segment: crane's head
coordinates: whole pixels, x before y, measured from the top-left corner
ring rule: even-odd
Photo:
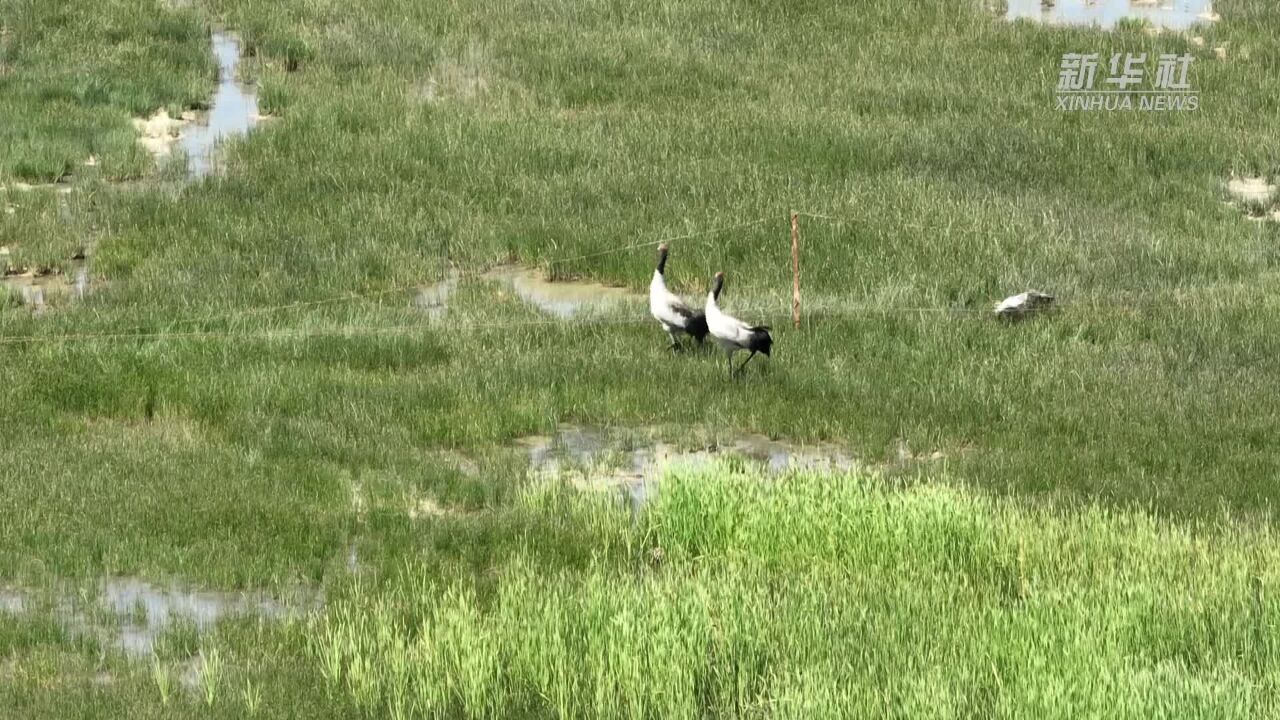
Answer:
[[[665,273],[665,265],[667,260],[669,249],[668,244],[664,242],[658,246],[658,252],[657,271],[660,273]]]
[[[713,278],[712,291],[712,296],[718,299],[723,287],[725,276],[724,272],[720,271],[715,274]]]

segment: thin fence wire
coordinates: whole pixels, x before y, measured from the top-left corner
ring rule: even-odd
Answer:
[[[761,218],[756,220],[745,222],[730,226],[720,227],[678,236],[673,236],[602,251],[564,258],[558,258],[547,261],[551,264],[562,264],[579,260],[603,256],[645,247],[654,247],[665,242],[672,242],[716,235],[735,230],[761,225],[771,221],[771,218]]]
[[[202,340],[223,339],[292,339],[311,336],[360,336],[437,329],[437,323],[429,319],[411,325],[384,327],[359,327],[229,331],[175,331],[170,328],[198,323],[205,324],[294,310],[361,301],[423,289],[423,282],[359,292],[351,292],[320,299],[249,308],[211,315],[176,319],[169,322],[164,331],[148,331],[140,326],[124,332],[85,333],[49,335],[0,336],[0,345],[97,341],[126,341],[172,339]],[[991,309],[959,306],[914,306],[859,303],[839,298],[824,301],[810,297],[804,303],[805,315],[845,316],[871,314],[975,314],[992,315]],[[690,240],[705,241],[720,234],[775,222],[789,227],[789,217],[772,218],[766,217],[578,255],[547,260],[546,264],[552,266],[655,246],[663,243]],[[735,304],[734,311],[782,324],[790,318],[790,296],[776,301]],[[565,319],[549,319],[473,322],[450,319],[447,326],[449,330],[546,326],[563,324]],[[574,325],[640,324],[653,321],[647,314],[631,317],[606,317],[572,318]],[[855,219],[807,211],[796,211],[798,216],[835,223],[857,224]],[[1096,305],[1091,309],[1130,312],[1139,309],[1139,304],[1123,300],[1106,306]],[[921,229],[952,230],[952,225],[942,226],[912,225]],[[452,279],[460,280],[481,276],[472,272],[455,274]]]
[[[214,315],[179,319],[169,322],[168,328],[199,323],[207,323],[306,308],[370,299],[395,294],[408,293],[422,288],[424,283],[413,283],[361,292],[349,292],[327,298],[231,311]],[[727,232],[765,224],[771,218],[761,218],[756,220],[643,242],[575,256],[546,260],[548,265],[564,264],[575,261],[615,254],[645,247],[655,247],[661,243],[709,237]],[[455,274],[454,279],[461,280],[480,277],[482,273],[472,271]],[[145,328],[135,327],[130,332],[140,332]]]
[[[511,330],[545,327],[569,327],[647,325],[655,322],[648,314],[594,314],[587,312],[565,318],[513,319],[476,321],[463,319],[436,320],[428,318],[411,324],[390,326],[349,326],[229,331],[78,333],[55,335],[0,336],[0,346],[84,342],[118,342],[175,340],[293,340],[311,337],[360,337],[418,332],[428,335],[464,331]],[[991,309],[966,307],[888,306],[851,303],[847,304],[817,304],[806,308],[809,321],[846,317],[864,317],[869,315],[970,316],[994,317]],[[735,313],[754,322],[784,330],[790,329],[791,310],[780,309],[782,301],[764,306],[743,305],[730,308]],[[1119,306],[1110,309],[1120,314],[1137,312],[1141,306]]]
[[[309,337],[342,336],[366,336],[416,331],[431,333],[466,331],[505,330],[554,326],[580,328],[585,326],[646,325],[655,322],[651,316],[637,314],[592,316],[587,314],[583,317],[473,321],[452,319],[445,322],[429,319],[408,325],[388,326],[353,326],[226,331],[79,333],[55,335],[16,335],[0,337],[0,345],[85,342],[118,342],[160,340],[288,340]],[[765,322],[779,322],[790,318],[790,312],[747,309],[741,312],[751,313],[751,318]],[[861,314],[875,309],[851,307],[844,310],[833,308],[813,310],[816,315],[848,315]],[[919,312],[938,311],[938,308],[917,308]],[[968,309],[956,308],[955,312],[968,312]]]

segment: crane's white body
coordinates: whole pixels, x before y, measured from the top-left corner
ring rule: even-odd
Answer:
[[[686,332],[688,321],[696,314],[683,299],[669,291],[666,286],[663,274],[655,269],[651,282],[649,292],[649,306],[651,314],[663,327],[675,342],[675,334]]]
[[[738,350],[747,349],[752,336],[753,328],[742,321],[721,311],[713,293],[708,293],[705,312],[710,333],[717,343],[731,355]]]
[[[712,290],[708,294],[704,311],[709,333],[725,352],[731,377],[735,372],[732,362],[733,355],[739,350],[748,350],[751,354],[736,371],[740,372],[758,352],[767,356],[771,354],[772,340],[768,326],[753,326],[725,313],[719,308],[717,298],[723,283],[722,274],[717,274]]]

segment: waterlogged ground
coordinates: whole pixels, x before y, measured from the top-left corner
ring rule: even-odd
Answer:
[[[482,277],[507,287],[523,301],[554,317],[568,319],[585,312],[607,310],[628,304],[633,311],[648,301],[645,297],[621,287],[608,286],[598,283],[578,281],[564,281],[554,282],[546,279],[544,272],[538,269],[504,266],[489,271]]]
[[[1219,19],[1211,0],[1007,0],[1007,20],[1028,19],[1050,24],[1095,27],[1109,31],[1122,21],[1145,23],[1156,30],[1186,31],[1199,24],[1207,24]]]
[[[569,279],[549,280],[545,269],[506,265],[500,265],[481,273],[464,276],[455,269],[450,269],[444,279],[417,288],[412,304],[434,320],[444,320],[448,313],[450,302],[462,282],[477,286],[480,292],[488,292],[491,298],[500,301],[511,294],[529,306],[553,318],[567,320],[577,316],[609,314],[614,311],[626,311],[630,317],[637,317],[637,311],[643,307],[647,308],[647,298],[624,288],[586,281]]]
[[[209,104],[208,115],[181,137],[180,147],[187,160],[189,174],[194,178],[204,177],[213,172],[215,167],[215,153],[219,145],[229,138],[245,135],[257,125],[260,120],[256,86],[243,82],[238,73],[241,50],[240,43],[230,35],[214,32],[211,38],[213,52],[218,62],[218,88]]]
[[[613,492],[635,511],[659,492],[662,479],[672,472],[703,471],[718,464],[737,463],[773,480],[798,472],[846,473],[856,469],[869,475],[896,476],[940,469],[948,456],[943,450],[914,451],[904,439],[896,439],[885,452],[858,460],[846,449],[829,442],[803,443],[751,433],[717,434],[702,428],[685,428],[678,432],[659,428],[594,428],[569,425],[557,428],[554,434],[525,436],[515,440],[515,448],[527,454],[530,479],[563,483],[579,490]],[[969,448],[956,448],[952,454],[963,455]]]
[[[214,173],[218,167],[218,152],[229,139],[245,135],[266,118],[259,114],[257,85],[244,81],[240,74],[241,44],[234,36],[223,31],[213,31],[210,38],[212,52],[217,62],[217,89],[207,103],[207,110],[186,109],[178,117],[171,117],[167,108],[161,108],[148,118],[136,118],[133,123],[139,134],[138,143],[161,162],[168,160],[177,150],[184,159],[189,179],[196,180]]]
[[[50,596],[42,591],[18,588],[0,588],[0,611],[18,622],[41,616],[52,616],[66,637],[99,642],[105,650],[118,651],[133,659],[148,661],[157,653],[157,645],[166,634],[175,631],[187,631],[198,637],[215,629],[219,622],[233,617],[274,622],[300,617],[323,606],[314,592],[297,593],[286,603],[262,593],[224,592],[173,586],[162,587],[138,578],[108,578],[101,581],[96,593],[89,589]]]
[[[89,270],[83,260],[69,264],[70,278],[64,272],[50,269],[32,269],[11,270],[3,275],[2,282],[10,297],[37,313],[44,312],[50,301],[59,301],[66,298],[83,299],[89,290]]]
[[[1280,460],[1273,447],[1280,365],[1276,270],[1280,241],[1277,16],[1270,2],[1040,4],[1012,23],[1016,3],[680,5],[358,3],[114,0],[0,3],[0,253],[6,273],[0,328],[0,717],[720,716],[1263,717],[1275,714],[1273,531]],[[1051,100],[1064,52],[1192,54],[1197,112],[1063,114]],[[775,352],[732,381],[713,346],[674,354],[644,306],[656,242],[670,241],[669,285],[697,304],[716,270],[728,273],[722,304],[748,321],[773,325]],[[1055,296],[1054,312],[1016,324],[992,318],[993,303],[1032,287]],[[791,325],[791,212],[799,213],[804,321]]]

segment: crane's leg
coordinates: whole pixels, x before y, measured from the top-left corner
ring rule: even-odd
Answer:
[[[740,373],[744,370],[747,364],[754,358],[757,353],[756,351],[752,351],[746,360],[739,366],[738,371]]]
[[[729,378],[733,379],[735,375],[735,371],[732,362],[732,351],[726,350],[727,365],[729,372]]]
[[[668,349],[679,352],[682,348],[678,339],[673,330],[667,330],[667,333],[670,339],[671,344]]]

